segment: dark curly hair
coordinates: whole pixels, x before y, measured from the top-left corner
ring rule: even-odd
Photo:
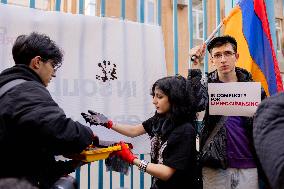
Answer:
[[[196,118],[196,114],[197,110],[191,105],[193,105],[191,97],[192,95],[189,93],[193,92],[188,90],[190,87],[187,86],[190,84],[184,77],[180,76],[170,76],[159,79],[155,82],[152,87],[151,91],[151,95],[154,96],[155,87],[159,89],[168,97],[170,105],[170,113],[169,111],[170,118],[173,122],[179,124],[188,121],[193,122]]]
[[[29,65],[31,61],[34,57],[39,56],[45,61],[49,60],[53,60],[55,64],[55,67],[59,68],[62,64],[63,54],[60,48],[46,35],[34,32],[29,35],[22,35],[18,36],[13,46],[12,50],[13,58],[15,62],[15,64],[22,64]]]

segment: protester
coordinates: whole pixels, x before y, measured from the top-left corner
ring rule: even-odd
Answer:
[[[74,161],[56,161],[54,156],[75,153],[79,153],[89,145],[97,138],[89,127],[87,127],[66,117],[64,112],[52,98],[50,94],[46,88],[53,77],[56,77],[56,72],[61,65],[63,56],[62,52],[56,44],[47,36],[43,34],[33,33],[29,35],[22,35],[18,36],[13,46],[12,53],[16,65],[3,71],[0,75],[0,145],[1,152],[0,161],[0,178],[14,177],[17,178],[25,178],[34,185],[40,188],[49,188],[62,176],[71,173],[82,162]]]
[[[201,151],[200,160],[203,164],[203,168],[202,172],[203,176],[203,187],[206,189],[223,189],[249,189],[258,188],[258,181],[257,158],[254,150],[252,138],[252,117],[212,115],[209,115],[209,108],[207,108],[204,119],[204,126],[201,132]],[[237,42],[232,36],[220,36],[211,40],[207,47],[207,49],[210,55],[210,61],[216,69],[208,74],[208,83],[250,82],[253,81],[251,74],[242,68],[236,67],[236,63],[239,57],[237,50]],[[206,45],[200,45],[190,50],[190,57],[193,59],[193,68],[200,68],[200,63],[204,56]],[[261,92],[262,99],[266,97],[263,88]]]
[[[283,110],[284,106],[284,93],[282,92],[263,101],[259,106],[256,113],[254,121],[254,127],[253,131],[254,141],[255,148],[261,164],[266,175],[273,189],[284,189],[284,157],[283,148],[284,142],[283,138],[284,134],[284,114]]]
[[[187,80],[181,76],[173,76],[161,78],[154,83],[151,90],[156,111],[155,115],[142,123],[137,125],[130,125],[114,123],[101,113],[89,111],[90,114],[81,113],[86,121],[93,125],[100,125],[129,137],[135,137],[147,133],[151,141],[151,163],[139,159],[128,149],[124,143],[121,143],[122,151],[115,153],[124,160],[138,167],[141,171],[146,172],[152,176],[152,189],[162,189],[185,188],[189,189],[198,187],[196,181],[196,133],[194,128],[196,117],[196,112],[204,108],[205,104],[200,103],[201,96],[195,94],[206,94],[200,81],[202,72],[190,73],[196,76],[195,80]]]

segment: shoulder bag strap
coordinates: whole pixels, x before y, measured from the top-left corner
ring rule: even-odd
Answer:
[[[15,86],[20,84],[24,82],[26,82],[26,80],[22,79],[16,79],[14,80],[13,80],[7,83],[0,88],[0,96],[1,98],[3,94],[4,95],[7,91]]]
[[[207,146],[209,143],[217,133],[220,129],[223,125],[224,127],[223,122],[224,121],[218,121],[222,123],[223,124],[217,124],[214,129],[213,129],[211,133],[207,139],[204,145],[205,146]],[[223,119],[225,118],[220,118]]]

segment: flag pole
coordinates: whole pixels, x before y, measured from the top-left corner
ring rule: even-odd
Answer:
[[[204,45],[208,45],[208,44],[215,35],[220,29],[223,25],[227,23],[227,22],[233,15],[237,13],[237,9],[235,8],[233,9],[232,9],[231,13],[220,22],[219,24],[204,42],[203,45],[206,44]],[[197,59],[198,57],[194,55],[191,58],[190,56],[191,63],[195,61],[196,57]],[[192,67],[192,66],[193,65],[189,64],[189,70]]]
[[[214,36],[219,30],[223,25],[224,23],[224,21],[220,22],[219,24],[210,35],[210,36],[203,42],[207,45]]]
[[[204,42],[205,43],[202,43],[207,45],[214,36],[224,24],[224,23],[226,20],[226,18],[222,20],[223,21],[219,23],[219,24],[209,36]],[[191,60],[193,63],[196,58],[197,58],[194,54],[191,58]]]
[[[232,13],[223,19],[219,24],[210,35],[210,36],[203,42],[207,45],[214,36],[219,30],[228,20],[231,16],[232,18],[232,15],[236,13],[236,11],[232,11]]]

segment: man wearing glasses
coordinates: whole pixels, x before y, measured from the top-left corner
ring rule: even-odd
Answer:
[[[224,161],[220,162],[217,161],[203,160],[201,155],[203,182],[204,189],[255,189],[259,188],[257,162],[252,140],[252,117],[233,116],[209,115],[209,108],[207,108],[204,119],[205,126],[203,128],[201,132],[201,137],[200,148],[202,152],[205,148],[213,138],[218,149]],[[236,63],[239,57],[237,50],[237,42],[232,36],[221,36],[211,40],[207,47],[209,53],[211,62],[216,69],[208,74],[208,83],[215,83],[240,82],[249,82],[253,81],[250,73],[242,68],[236,67]],[[192,69],[199,69],[201,60],[203,59],[205,52],[205,45],[194,47],[189,53],[193,63]],[[265,98],[265,93],[262,89],[262,98]],[[220,128],[217,130],[214,131],[214,128]]]
[[[0,148],[1,152],[0,159],[0,178],[5,178],[10,177],[26,179],[34,185],[40,188],[49,188],[62,176],[71,173],[82,162],[72,161],[63,162],[55,160],[54,156],[59,155],[79,153],[93,142],[97,138],[90,128],[85,126],[66,117],[65,113],[52,98],[50,94],[46,88],[53,77],[55,77],[56,71],[61,65],[63,56],[62,52],[59,48],[48,36],[36,33],[32,33],[29,35],[22,35],[18,36],[13,46],[12,53],[16,65],[3,71],[0,75]]]

